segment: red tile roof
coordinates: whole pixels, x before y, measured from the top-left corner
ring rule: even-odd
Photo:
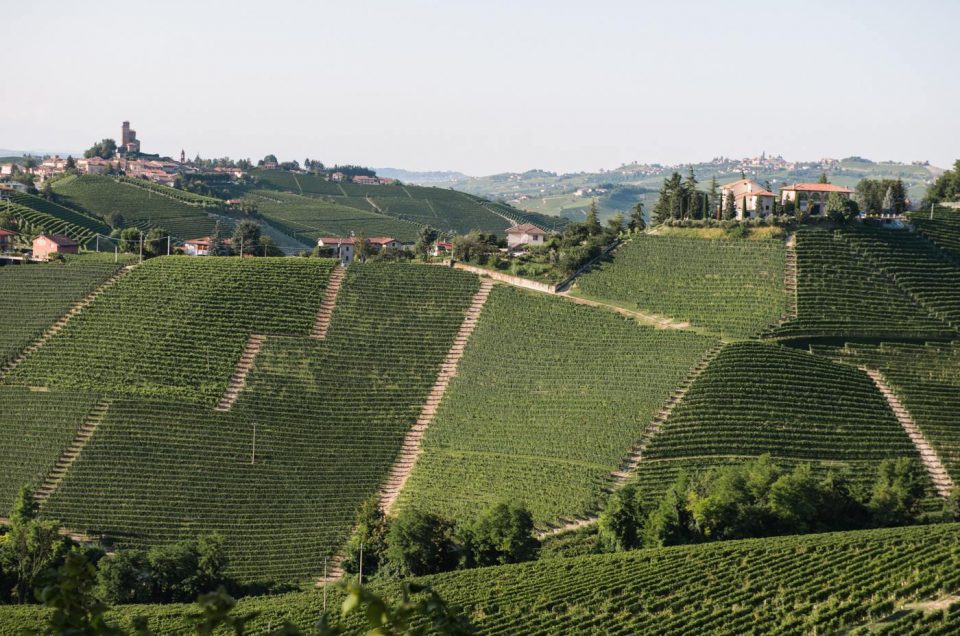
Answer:
[[[540,228],[530,223],[525,223],[511,227],[506,230],[506,234],[523,234],[546,235],[546,232]]]
[[[0,228],[0,236],[12,236],[16,235],[16,232]]]
[[[45,238],[57,245],[63,247],[76,246],[79,244],[68,236],[60,234],[49,234],[51,235],[42,234],[36,238]]]
[[[852,194],[854,191],[848,188],[832,184],[814,183],[797,183],[790,186],[783,186],[781,190],[804,192],[834,192]]]

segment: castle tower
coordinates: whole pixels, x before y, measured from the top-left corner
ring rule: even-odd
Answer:
[[[181,164],[185,164],[185,150],[182,149],[181,152],[180,158],[180,162]]]
[[[130,125],[129,121],[122,122],[121,142],[120,146],[125,147],[130,141]]]

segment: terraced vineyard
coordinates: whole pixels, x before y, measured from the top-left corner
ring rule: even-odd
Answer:
[[[164,257],[147,261],[98,298],[43,347],[11,372],[10,381],[31,385],[80,389],[112,394],[170,398],[213,405],[224,390],[250,334],[307,335],[323,294],[324,284],[334,264],[333,260],[268,258],[248,259],[193,259],[185,257]]]
[[[114,264],[114,255],[85,254],[81,256],[68,256],[65,263],[52,263],[0,266],[0,288],[3,298],[0,306],[0,369],[38,337],[52,324],[68,312],[71,306],[92,292],[108,278],[124,266],[126,260]]]
[[[377,492],[400,448],[404,434],[415,421],[478,286],[477,278],[456,270],[428,266],[370,265],[351,267],[339,292],[330,327],[323,341],[305,337],[268,337],[236,405],[225,413],[177,401],[117,400],[45,509],[71,528],[106,533],[127,545],[155,544],[195,535],[199,531],[220,530],[226,538],[234,573],[244,579],[294,579],[322,573],[323,558],[339,550],[351,528],[360,502]],[[311,319],[316,312],[287,308]],[[310,271],[299,258],[292,262]]]
[[[368,236],[391,236],[403,242],[415,242],[420,226],[377,213],[363,200],[365,208],[342,205],[338,200],[307,197],[276,191],[255,191],[249,197],[257,204],[260,214],[287,234],[299,240],[314,244],[317,238],[323,236],[349,236],[353,233]]]
[[[20,487],[27,484],[35,488],[41,484],[63,450],[70,445],[78,429],[96,402],[96,398],[91,395],[55,391],[43,392],[32,391],[26,388],[0,385],[0,516],[6,516]]]
[[[918,458],[917,452],[883,398],[867,375],[854,368],[796,350],[752,341],[726,346],[699,377],[649,445],[638,469],[638,480],[650,496],[664,492],[681,469],[691,473],[715,465],[770,453],[779,464],[790,466],[802,462],[811,463],[816,470],[850,469],[850,477],[865,483],[873,480],[877,463],[886,458],[904,456]]]
[[[498,501],[525,501],[538,523],[555,522],[562,516],[591,513],[600,506],[611,477],[664,401],[715,340],[688,332],[656,330],[609,312],[499,285],[492,291],[458,370],[423,441],[424,451],[398,503],[433,510],[456,519],[468,518]]]
[[[862,259],[839,234],[822,230],[802,229],[795,234],[798,268],[797,317],[771,330],[768,335],[779,338],[827,337],[881,338],[886,337],[927,338],[949,338],[956,334],[947,324],[933,316],[913,298],[897,285],[894,279]]]
[[[575,294],[632,309],[664,315],[734,337],[747,337],[757,333],[780,318],[786,309],[786,296],[784,288],[785,248],[780,240],[711,240],[674,236],[641,236],[620,247],[609,261],[603,262],[577,279]]]
[[[954,259],[960,259],[960,211],[953,209],[937,208],[932,219],[927,212],[919,212],[909,215],[918,233],[924,236]]]
[[[878,345],[849,344],[839,352],[842,359],[853,364],[880,370],[894,389],[927,440],[934,448],[955,481],[960,481],[960,343],[930,343],[923,345],[896,343],[885,343]]]
[[[839,231],[838,236],[849,244],[867,263],[893,279],[908,294],[932,314],[956,329],[960,329],[960,266],[950,260],[934,245],[924,238],[912,232],[863,227]]]
[[[127,224],[145,228],[156,226],[164,229],[177,239],[184,240],[210,235],[217,220],[205,211],[203,207],[176,200],[181,192],[168,187],[169,193],[160,194],[139,184],[135,185],[104,176],[85,175],[78,177],[68,177],[54,183],[54,191],[71,205],[98,217],[105,218],[111,214],[121,214]]]
[[[653,634],[662,635],[767,633],[788,635],[840,633],[923,634],[951,634],[959,623],[956,607],[944,612],[910,610],[911,603],[937,601],[960,587],[960,526],[946,525],[736,541],[544,561],[476,569],[416,579],[417,583],[429,583],[444,599],[461,608],[483,634]],[[322,611],[325,596],[318,590],[272,597],[242,599],[236,611],[261,613],[249,628],[255,634],[288,620],[305,629],[313,625]],[[110,617],[128,625],[134,616],[145,616],[156,633],[193,634],[183,615],[194,609],[181,605],[122,607]],[[4,636],[35,625],[43,611],[35,607],[11,606],[2,610]],[[328,605],[337,613],[342,596],[330,591]],[[381,584],[376,589],[389,595],[397,592],[391,584]],[[356,616],[350,624],[350,633],[363,633]],[[901,631],[882,631],[884,625],[899,626]]]
[[[40,197],[15,191],[5,195],[11,202],[29,210],[20,209],[14,210],[15,214],[38,232],[65,234],[82,243],[86,242],[90,237],[97,233],[109,235],[111,228],[99,220]],[[4,204],[0,204],[2,210]]]
[[[325,178],[317,175],[295,175],[288,171],[255,169],[251,171],[251,175],[255,178],[260,186],[289,191],[300,194],[312,194],[328,196],[345,196],[344,192],[336,182],[329,181]]]

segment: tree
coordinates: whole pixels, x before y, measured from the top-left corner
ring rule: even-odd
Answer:
[[[690,165],[688,171],[687,179],[683,187],[684,196],[683,209],[681,213],[681,218],[700,218],[699,193],[697,189],[698,182],[692,165]]]
[[[643,508],[641,494],[638,488],[633,484],[628,484],[612,493],[604,509],[599,516],[598,525],[598,535],[600,543],[606,551],[621,551],[639,548],[643,545],[644,524],[646,520]]]
[[[255,253],[256,248],[259,244],[262,230],[261,226],[256,222],[250,219],[246,219],[239,222],[236,226],[233,233],[231,243],[234,249],[238,252],[242,249],[244,253]]]
[[[589,207],[584,224],[590,236],[593,236],[601,233],[602,229],[599,221],[597,203],[596,199],[593,199]]]
[[[718,196],[719,187],[716,175],[713,175],[711,179],[710,185],[707,197],[709,218],[719,217]]]
[[[616,237],[623,229],[624,218],[622,214],[618,212],[607,220],[607,228],[612,236]]]
[[[127,253],[138,253],[140,249],[141,233],[141,229],[134,227],[129,227],[122,230],[119,234],[118,250]]]
[[[828,196],[825,208],[825,213],[830,220],[836,223],[842,223],[848,220],[849,203],[848,199],[839,193],[835,192],[831,192]]]
[[[413,508],[405,508],[390,525],[387,537],[387,547],[385,553],[388,568],[392,575],[402,577],[427,575],[453,569],[456,562],[452,539],[452,524],[448,521],[430,513],[422,512]]]
[[[685,544],[693,541],[693,521],[687,507],[686,502],[690,481],[687,475],[681,472],[659,502],[656,508],[651,511],[645,523],[643,537],[643,545],[649,547],[658,547]]]
[[[54,193],[52,187],[51,181],[47,178],[40,189],[40,196],[48,200],[52,200],[54,197]]]
[[[879,526],[907,525],[915,521],[920,513],[920,503],[924,495],[925,474],[923,468],[917,461],[907,457],[881,461],[868,505],[874,519],[874,523]]]
[[[259,165],[270,164],[279,164],[277,157],[273,154],[267,154],[259,163]]]
[[[830,184],[829,180],[825,171],[823,171],[818,181],[821,184]]]
[[[65,556],[69,548],[70,540],[60,535],[60,527],[56,521],[36,519],[37,507],[30,490],[22,486],[12,509],[9,528],[0,545],[0,569],[14,579],[13,597],[21,604],[29,602],[42,574]]]
[[[230,252],[230,248],[224,244],[224,232],[221,222],[217,220],[214,227],[213,233],[211,234],[208,249],[208,256],[227,256]]]
[[[657,202],[654,207],[651,215],[652,219],[655,224],[661,224],[674,217],[675,211],[677,207],[676,200],[680,195],[681,183],[682,179],[679,173],[673,172],[671,176],[664,179],[664,182],[660,189]]]
[[[894,212],[894,207],[893,188],[891,187],[887,189],[882,202],[881,209],[884,214],[890,214]]]
[[[646,229],[646,223],[643,212],[643,201],[638,201],[633,208],[628,225],[628,229],[631,231],[642,231]]]
[[[924,207],[931,205],[960,200],[960,159],[955,161],[952,170],[947,170],[940,176],[929,186],[923,202]]]
[[[892,211],[896,214],[903,214],[908,210],[906,189],[902,180],[898,178],[897,180],[893,181],[890,187],[890,191],[892,200]]]
[[[500,503],[487,511],[461,531],[463,546],[461,562],[465,567],[478,567],[522,562],[535,558],[540,542],[533,536],[534,526],[532,514],[522,505]]]
[[[73,171],[77,169],[76,163],[72,155],[68,155],[65,164],[65,170],[69,171]]]
[[[369,243],[366,239],[364,233],[361,232],[354,237],[354,260],[360,262],[365,262],[367,257],[370,253],[371,248]]]
[[[736,218],[736,205],[733,191],[731,188],[727,193],[723,209],[723,218],[726,220],[732,220]]]
[[[347,573],[357,573],[361,571],[360,553],[363,552],[362,570],[365,575],[370,576],[374,575],[385,561],[386,543],[389,526],[388,521],[381,507],[377,496],[373,496],[362,503],[357,515],[355,529],[346,546],[343,568]]]
[[[438,235],[437,231],[428,226],[423,226],[418,231],[418,237],[414,247],[414,252],[418,255],[421,260],[425,261],[429,258],[432,245],[436,242]]]
[[[144,254],[146,258],[167,254],[169,233],[158,227],[153,227],[147,233],[144,238]]]
[[[84,152],[84,157],[89,158],[98,157],[102,159],[110,159],[116,154],[117,148],[115,140],[106,138],[101,141],[96,143]]]

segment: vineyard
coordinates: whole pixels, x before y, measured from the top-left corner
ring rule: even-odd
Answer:
[[[0,386],[0,508],[4,513],[9,510],[21,485],[28,484],[34,487],[38,486],[53,467],[62,450],[69,446],[83,420],[94,406],[96,400],[93,396],[55,391],[44,392],[32,391],[25,387]]]
[[[929,612],[916,604],[948,598],[960,585],[960,529],[956,524],[725,542],[553,560],[477,569],[416,579],[416,583],[429,583],[445,600],[461,608],[482,634],[648,634],[665,635],[758,633],[790,635],[842,633],[865,634],[953,634],[960,625],[957,606]],[[260,612],[249,628],[251,634],[287,621],[308,629],[323,611],[324,594],[318,590],[271,597],[242,599],[237,606],[238,613]],[[122,607],[110,617],[128,625],[134,616],[146,616],[153,631],[166,634],[194,634],[183,615],[194,608],[181,605]],[[2,609],[4,636],[35,625],[42,610],[28,606],[10,606]],[[327,605],[337,614],[342,595],[331,590]],[[387,595],[397,595],[396,587],[386,583],[373,588]],[[348,633],[362,633],[359,617],[353,616]]]
[[[845,242],[870,265],[894,280],[908,294],[932,314],[956,329],[960,329],[960,265],[950,260],[933,244],[923,237],[909,231],[894,231],[863,227],[838,231],[838,237]]]
[[[69,527],[114,536],[124,545],[152,545],[195,535],[198,530],[221,532],[226,539],[234,573],[245,580],[298,579],[321,573],[323,557],[336,553],[350,531],[358,504],[376,492],[399,451],[404,435],[416,418],[478,285],[477,278],[445,267],[371,265],[351,267],[339,292],[330,327],[323,341],[310,338],[294,323],[287,326],[299,336],[267,336],[243,391],[229,413],[177,400],[116,399],[95,434],[44,509]],[[312,320],[313,309],[287,307],[288,312]],[[279,277],[291,278],[293,271],[274,270]],[[299,259],[293,261],[308,273],[312,270]],[[247,286],[247,294],[257,297],[254,286]]]
[[[214,208],[218,208],[224,206],[224,201],[213,197],[206,196],[183,190],[173,188],[144,179],[125,177],[117,177],[118,182],[145,190],[189,205]]]
[[[932,218],[926,213],[918,212],[913,214],[909,217],[919,233],[936,245],[955,261],[960,260],[960,212],[954,209],[938,208]]]
[[[601,505],[610,478],[666,398],[715,340],[687,332],[655,330],[609,312],[498,285],[493,290],[459,368],[424,439],[424,451],[398,503],[434,510],[452,518],[464,519],[499,501],[524,501],[539,523],[556,522],[561,516],[591,513]]]
[[[78,177],[59,180],[54,185],[54,192],[72,206],[83,210],[90,214],[104,219],[113,214],[120,214],[127,225],[134,225],[142,228],[161,227],[177,239],[185,240],[211,235],[217,220],[205,211],[204,207],[196,205],[191,194],[165,187],[163,194],[153,191],[148,183],[133,183],[105,176],[87,175]],[[189,204],[175,199],[181,195],[192,199]]]
[[[97,233],[108,235],[111,231],[110,227],[98,220],[53,202],[34,195],[14,191],[5,195],[10,203],[0,204],[0,209],[9,209],[34,233],[65,234],[83,244]]]
[[[404,242],[415,242],[420,226],[374,212],[366,201],[361,201],[363,207],[343,205],[339,199],[321,199],[274,191],[255,191],[248,196],[256,203],[260,214],[287,234],[304,242],[315,244],[317,238],[323,236],[339,236],[348,237],[352,234],[368,236],[390,236]]]
[[[881,338],[885,337],[936,338],[950,337],[955,335],[948,325],[933,316],[913,298],[897,285],[894,279],[862,259],[839,234],[821,230],[802,229],[795,234],[798,272],[797,317],[769,331],[769,335],[779,338],[832,337]]]
[[[620,247],[611,258],[577,279],[575,294],[634,310],[653,312],[721,333],[730,337],[749,337],[779,319],[786,309],[786,296],[784,288],[785,246],[779,240],[711,240],[674,236],[641,236]]]
[[[164,257],[146,261],[69,322],[63,330],[12,372],[10,380],[22,384],[80,389],[107,393],[169,398],[213,405],[222,393],[249,336],[253,333],[307,335],[322,297],[324,284],[334,261],[315,259],[193,259],[185,257]]]
[[[695,382],[648,447],[638,469],[638,480],[650,496],[663,492],[681,469],[692,473],[714,465],[770,453],[777,462],[789,467],[801,462],[811,463],[819,473],[830,469],[849,470],[851,478],[869,484],[880,461],[890,457],[917,457],[917,452],[869,377],[857,369],[800,351],[763,343],[749,342],[726,346]]]
[[[880,370],[888,379],[925,437],[932,445],[954,479],[960,479],[960,344],[930,343],[924,345],[885,343],[878,345],[849,344],[839,351],[839,357],[846,362]]]
[[[0,267],[0,288],[3,298],[0,307],[0,367],[4,366],[29,344],[36,339],[55,321],[68,312],[71,306],[86,296],[122,267],[125,263],[114,264],[114,255],[91,255],[71,256],[63,263],[58,262],[38,264],[16,265]]]

